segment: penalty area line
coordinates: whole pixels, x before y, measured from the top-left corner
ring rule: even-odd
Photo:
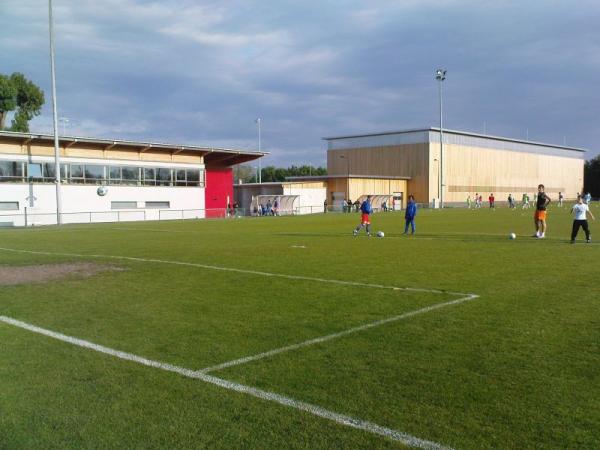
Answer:
[[[199,371],[195,371],[166,363],[152,360],[133,354],[117,350],[43,328],[5,316],[0,316],[0,322],[67,343],[114,357],[146,366],[176,373],[182,376],[195,379],[232,391],[249,395],[263,400],[272,402],[306,412],[315,416],[329,420],[341,425],[361,430],[397,441],[412,447],[433,450],[444,450],[449,448],[441,444],[416,437],[412,435],[357,418],[337,413],[315,405],[250,386],[215,377]]]
[[[208,373],[243,364],[259,360],[283,353],[314,345],[380,326],[391,323],[435,310],[455,305],[473,300],[480,297],[474,294],[468,296],[442,303],[435,304],[430,306],[373,322],[358,326],[339,332],[304,341],[299,343],[282,347],[258,354],[233,360],[209,367],[199,370],[200,373]]]

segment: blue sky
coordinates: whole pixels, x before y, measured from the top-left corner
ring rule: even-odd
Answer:
[[[600,153],[600,1],[471,1],[447,0],[347,1],[129,0],[54,0],[59,115],[68,118],[66,134],[257,150],[257,117],[262,117],[262,149],[272,153],[263,163],[281,166],[308,163],[324,165],[326,144],[321,137],[438,126],[438,87],[433,73],[439,66],[449,70],[444,86],[444,126],[449,128],[571,146],[589,149],[588,158]],[[31,121],[32,132],[52,132],[47,0],[0,0],[0,73],[22,72],[47,92],[43,114]]]

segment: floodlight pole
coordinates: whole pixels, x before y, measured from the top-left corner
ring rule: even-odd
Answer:
[[[445,184],[444,175],[444,167],[443,160],[444,162],[443,149],[443,101],[442,84],[446,77],[446,69],[436,69],[436,78],[439,82],[439,103],[440,125],[440,158],[439,193],[440,207],[443,208],[444,206],[444,188]]]
[[[57,104],[56,93],[55,61],[54,60],[54,37],[52,7],[52,0],[49,0],[49,19],[50,49],[51,71],[52,97],[53,109],[54,142],[55,162],[55,173],[56,195],[56,205],[57,225],[62,225],[61,214],[61,173],[58,131]]]
[[[256,121],[258,128],[258,151],[261,152],[261,118],[257,118]],[[258,183],[260,184],[262,183],[261,164],[261,157],[259,157],[258,162]]]

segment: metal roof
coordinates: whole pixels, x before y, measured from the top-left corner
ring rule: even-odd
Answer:
[[[68,147],[78,143],[100,146],[106,149],[112,149],[116,147],[122,148],[137,149],[141,151],[154,150],[161,150],[180,153],[183,152],[200,153],[204,156],[206,164],[225,165],[233,165],[257,159],[270,153],[264,152],[240,150],[212,147],[151,142],[143,142],[124,140],[96,138],[72,136],[59,136],[59,144]],[[21,140],[25,143],[35,142],[48,143],[54,144],[54,135],[48,134],[14,132],[8,131],[0,131],[0,142],[3,140]]]
[[[576,147],[564,146],[533,141],[516,139],[492,135],[488,135],[457,130],[443,129],[444,134],[450,134],[501,141],[508,142],[561,149],[582,152],[586,152],[586,150],[581,148]],[[328,137],[321,138],[324,140],[329,141],[354,138],[371,137],[378,136],[395,135],[432,132],[439,133],[440,129],[439,127],[428,127],[430,128],[406,129],[407,130],[390,131],[374,133]]]

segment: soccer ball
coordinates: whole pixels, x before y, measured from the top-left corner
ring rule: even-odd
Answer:
[[[108,191],[107,187],[103,186],[99,186],[97,190],[97,195],[101,196],[105,196],[108,192]]]
[[[509,235],[509,239],[513,240],[516,239],[516,234],[514,233],[510,233]]]
[[[377,237],[383,238],[385,235],[383,231],[378,231],[377,233]]]

